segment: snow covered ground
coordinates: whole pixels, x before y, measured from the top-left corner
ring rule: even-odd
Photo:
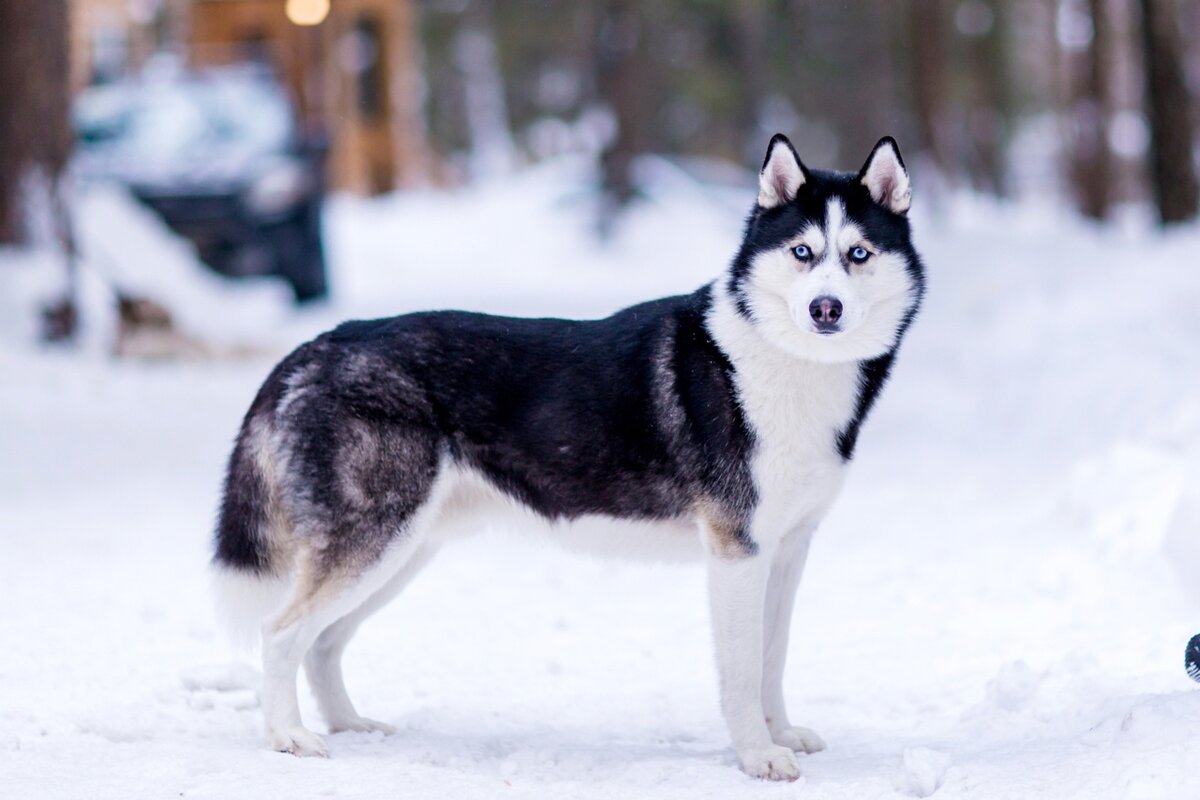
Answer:
[[[913,210],[931,290],[888,391],[866,429],[845,493],[819,534],[800,594],[787,685],[794,718],[825,736],[829,751],[804,758],[801,783],[759,784],[737,772],[718,709],[700,570],[585,560],[496,532],[444,552],[403,597],[366,625],[347,656],[348,682],[360,710],[398,726],[396,736],[335,734],[331,760],[297,759],[264,748],[254,669],[225,645],[212,619],[204,568],[221,469],[240,417],[272,361],[297,342],[340,319],[448,305],[515,314],[600,315],[640,298],[692,288],[724,267],[752,193],[698,183],[665,163],[649,162],[655,190],[607,247],[590,239],[586,174],[564,161],[473,191],[332,202],[328,219],[337,298],[328,308],[293,315],[272,285],[230,287],[192,271],[187,255],[117,197],[95,193],[83,206],[84,239],[119,271],[122,259],[154,259],[159,291],[191,298],[181,320],[201,337],[254,345],[255,358],[117,364],[96,353],[44,353],[23,342],[17,302],[33,292],[32,267],[10,255],[0,283],[0,477],[0,643],[0,797],[802,798],[1200,798],[1200,693],[1182,672],[1183,645],[1200,627],[1200,229],[1167,235],[1090,227],[1045,208],[1000,208],[964,201]],[[320,729],[315,707],[304,697],[305,718]]]

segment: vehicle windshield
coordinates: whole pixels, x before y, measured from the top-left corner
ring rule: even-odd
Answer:
[[[93,171],[139,175],[240,171],[261,157],[286,151],[292,142],[294,124],[290,104],[284,91],[259,67],[228,67],[204,72],[166,75],[144,74],[132,80],[87,89],[78,99],[73,113],[82,151],[88,155]]]

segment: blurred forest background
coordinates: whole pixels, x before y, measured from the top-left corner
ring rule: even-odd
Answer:
[[[500,178],[527,164],[566,153],[587,154],[597,164],[598,230],[603,234],[639,194],[638,156],[654,152],[716,175],[724,164],[756,168],[765,143],[776,130],[790,134],[808,165],[855,169],[880,135],[897,137],[928,201],[965,189],[1002,198],[1052,197],[1099,221],[1126,207],[1149,208],[1164,226],[1197,217],[1197,123],[1200,118],[1200,0],[691,0],[570,2],[566,0],[41,0],[0,5],[0,243],[24,246],[52,243],[73,260],[70,195],[79,178],[71,153],[78,140],[78,98],[99,87],[130,81],[167,56],[188,69],[251,59],[269,65],[297,109],[299,138],[319,145],[322,188],[371,194],[422,186],[450,186]],[[47,310],[51,336],[70,335],[70,290],[61,308]]]

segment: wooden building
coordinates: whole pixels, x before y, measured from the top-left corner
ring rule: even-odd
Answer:
[[[431,171],[422,122],[415,0],[73,0],[74,52],[77,83],[89,81],[96,69],[136,68],[155,48],[180,51],[191,66],[204,67],[253,59],[269,61],[292,94],[307,132],[328,142],[327,178],[333,188],[368,194],[426,182]]]

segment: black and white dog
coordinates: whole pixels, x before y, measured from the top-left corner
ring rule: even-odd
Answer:
[[[809,170],[782,134],[771,140],[742,244],[726,274],[689,295],[650,301],[601,320],[519,319],[460,312],[432,312],[344,324],[293,351],[269,375],[247,413],[230,460],[215,541],[215,563],[223,605],[262,630],[264,680],[262,700],[270,746],[299,755],[326,755],[326,744],[300,722],[296,684],[301,661],[330,731],[389,729],[358,714],[343,685],[340,659],[357,626],[396,595],[448,538],[479,529],[502,513],[524,527],[540,525],[566,544],[632,555],[691,554],[706,561],[723,713],[743,770],[756,777],[793,780],[800,774],[795,751],[813,752],[825,746],[816,733],[790,724],[781,686],[793,600],[814,530],[839,491],[863,422],[892,369],[896,349],[922,300],[923,268],[910,240],[908,175],[892,138],[881,139],[858,174]]]

